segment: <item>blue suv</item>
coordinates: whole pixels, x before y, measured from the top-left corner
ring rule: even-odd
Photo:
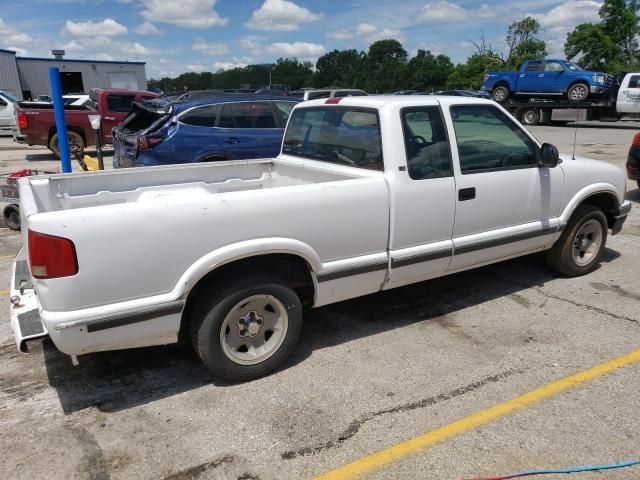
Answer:
[[[115,168],[145,166],[212,161],[274,157],[279,154],[285,125],[291,111],[298,100],[279,97],[249,95],[245,96],[226,96],[181,103],[171,103],[165,100],[155,100],[134,104],[132,110],[122,123],[114,129],[113,142],[114,152],[113,163]]]

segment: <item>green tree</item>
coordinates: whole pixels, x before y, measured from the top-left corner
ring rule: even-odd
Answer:
[[[371,93],[385,92],[394,90],[403,85],[405,77],[405,69],[408,55],[406,51],[397,40],[389,39],[377,41],[370,45],[369,49],[364,62],[363,76],[359,78],[366,90]]]
[[[483,82],[484,73],[493,70],[499,70],[504,67],[503,60],[492,56],[475,53],[468,58],[466,63],[457,65],[447,80],[446,84],[447,88],[454,89],[465,89],[476,90],[480,88]]]
[[[509,49],[506,61],[507,68],[517,68],[523,61],[534,58],[544,58],[547,54],[546,43],[537,36],[540,34],[541,28],[539,22],[530,16],[528,16],[521,20],[512,22],[509,26],[507,32],[506,39]]]
[[[577,26],[573,31],[568,34],[564,49],[565,56],[570,60],[578,57],[580,65],[585,68],[594,70],[618,71],[622,65],[622,60],[620,52],[609,35],[606,34],[601,25],[595,25],[587,23]]]
[[[454,67],[449,57],[442,54],[435,56],[428,50],[424,50],[420,49],[414,57],[409,60],[407,67],[408,86],[415,89],[422,90],[429,90],[438,89],[444,87],[448,78],[453,71]]]
[[[637,0],[606,0],[600,9],[599,14],[601,20],[601,26],[604,33],[608,35],[619,51],[620,55],[625,66],[629,67],[635,64],[638,57],[638,44],[637,37],[640,32],[638,25],[638,11],[639,5]]]
[[[344,87],[351,87],[355,76],[362,65],[362,61],[365,56],[364,52],[359,52],[354,49],[349,50],[334,50],[318,58],[316,65],[316,70],[313,84],[317,87],[337,86]]]
[[[601,22],[597,24],[586,23],[578,25],[567,36],[564,48],[565,54],[568,59],[577,58],[578,63],[587,68],[606,70],[613,73],[617,73],[622,70],[630,70],[637,66],[639,56],[637,36],[640,32],[638,11],[639,7],[638,0],[605,0],[599,11]]]
[[[297,59],[279,58],[276,63],[272,71],[272,83],[282,84],[286,85],[295,90],[304,86],[310,86],[313,79],[313,64],[307,61],[303,62],[299,62]]]

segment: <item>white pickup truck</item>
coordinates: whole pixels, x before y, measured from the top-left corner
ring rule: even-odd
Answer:
[[[14,262],[11,287],[11,322],[18,348],[26,350],[26,341],[48,335],[60,351],[73,356],[92,352],[172,343],[189,338],[204,363],[217,375],[232,380],[252,379],[272,371],[293,351],[301,329],[303,306],[316,307],[544,250],[551,266],[569,277],[588,273],[600,262],[608,230],[618,233],[631,207],[625,199],[625,176],[620,169],[599,161],[558,156],[555,146],[539,143],[499,105],[488,100],[429,96],[391,97],[380,96],[339,98],[306,102],[294,107],[285,135],[281,155],[276,158],[25,178],[20,180],[24,247]]]

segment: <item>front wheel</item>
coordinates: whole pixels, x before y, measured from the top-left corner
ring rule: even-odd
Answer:
[[[579,83],[570,87],[567,93],[568,100],[576,102],[586,100],[589,94],[589,87],[585,84]]]
[[[212,294],[208,296],[202,290],[191,319],[191,338],[195,349],[201,359],[216,376],[232,381],[243,381],[258,378],[274,370],[288,357],[295,347],[302,327],[302,305],[296,293],[280,277],[267,273],[259,273],[229,282],[223,288],[220,284],[210,287]]]
[[[597,267],[604,251],[607,234],[607,220],[601,209],[591,205],[581,205],[575,211],[562,234],[550,250],[546,251],[546,260],[550,267],[563,274],[571,277],[580,276],[591,272]]]
[[[538,125],[540,121],[540,109],[525,109],[521,115],[521,121],[524,125],[533,126]]]
[[[497,102],[499,103],[503,103],[504,102],[509,98],[510,92],[508,87],[502,85],[495,88],[494,89],[492,93],[492,99]]]

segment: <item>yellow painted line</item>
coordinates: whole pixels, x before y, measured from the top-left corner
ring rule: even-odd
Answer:
[[[10,290],[0,290],[0,295],[4,295],[10,293]]]
[[[16,256],[16,254],[12,254],[14,255],[8,255],[0,256],[0,260],[14,259]]]
[[[535,403],[577,386],[582,383],[595,379],[622,367],[640,361],[640,349],[628,354],[605,362],[586,370],[550,383],[499,404],[495,405],[432,431],[374,453],[365,457],[316,477],[315,480],[339,480],[351,479],[379,469],[384,466],[407,456],[418,452],[430,446],[463,433]]]

